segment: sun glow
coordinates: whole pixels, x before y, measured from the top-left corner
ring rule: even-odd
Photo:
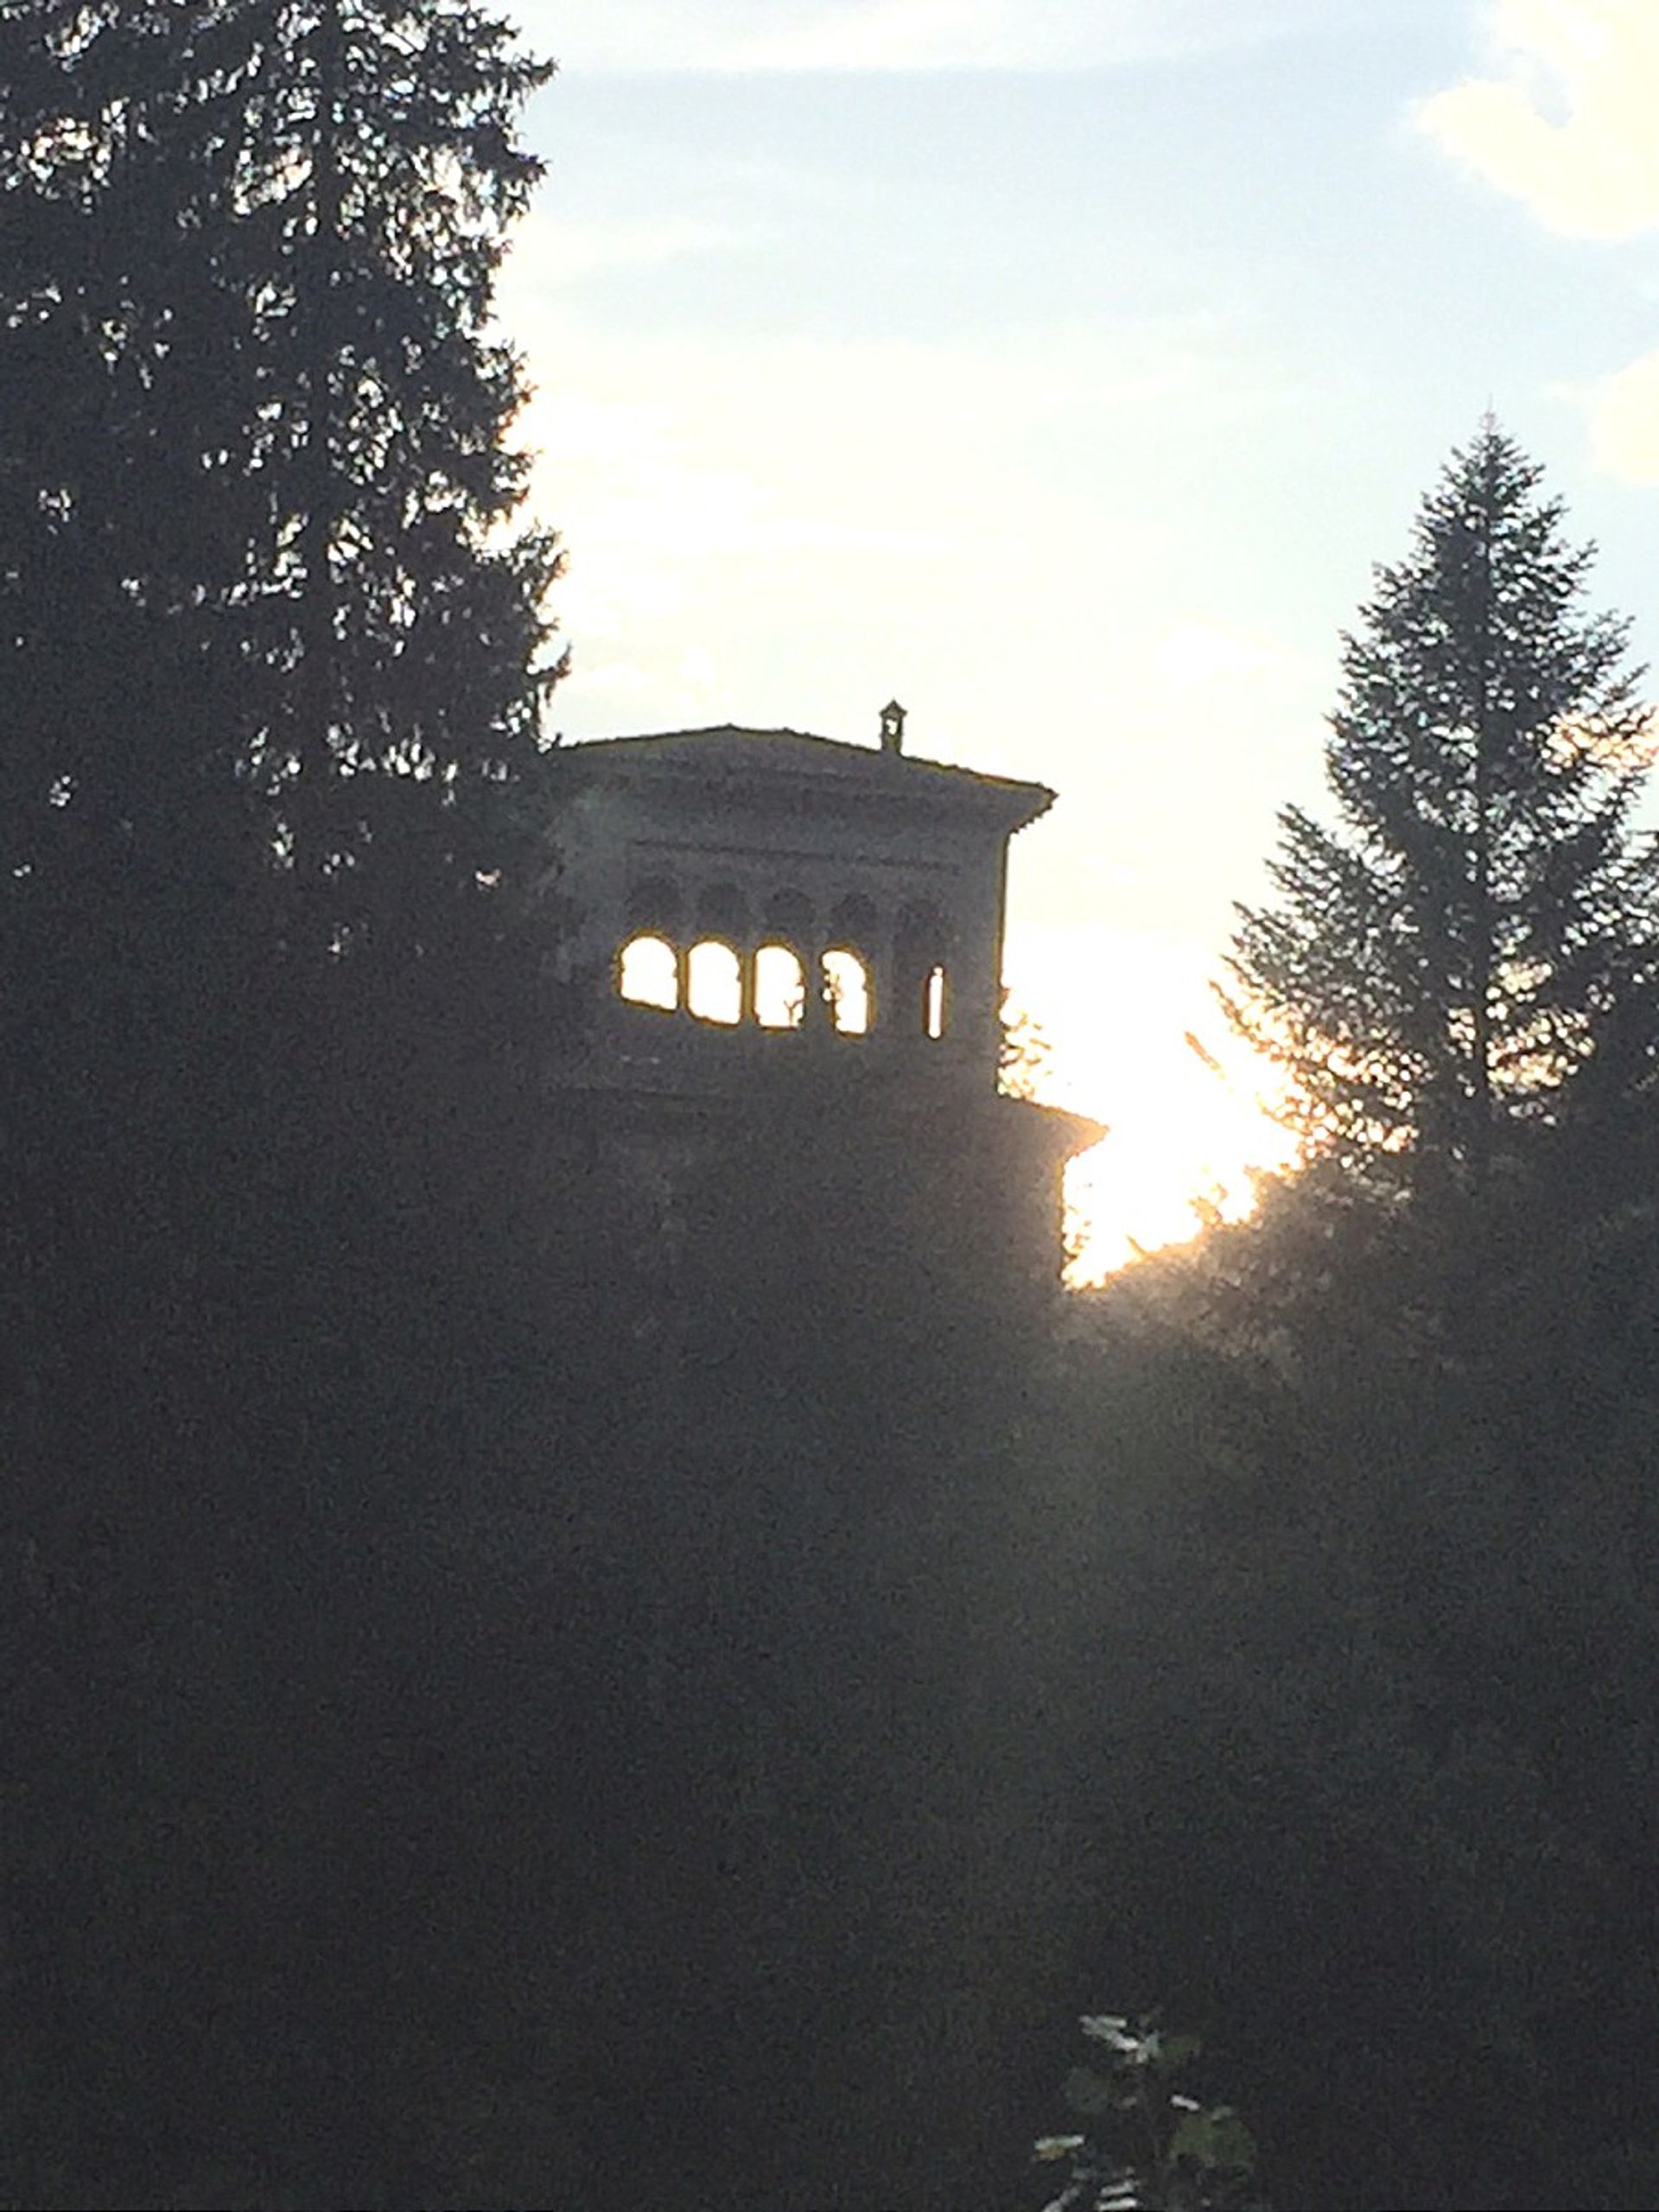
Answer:
[[[1071,1165],[1066,1184],[1068,1211],[1077,1250],[1067,1277],[1076,1286],[1098,1282],[1145,1251],[1189,1240],[1212,1210],[1229,1220],[1246,1216],[1254,1204],[1253,1172],[1288,1165],[1294,1146],[1262,1103],[1271,1078],[1254,1053],[1230,1033],[1208,988],[1206,963],[1193,947],[1160,938],[1101,932],[1027,934],[1009,944],[1010,1008],[1031,1014],[1052,1048],[1039,1093],[1044,1101],[1090,1115],[1109,1125],[1108,1137]]]

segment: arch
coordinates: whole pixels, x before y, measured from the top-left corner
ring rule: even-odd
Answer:
[[[895,925],[892,987],[896,1018],[903,1030],[933,1040],[944,1036],[949,1022],[949,1000],[946,963],[950,949],[948,925],[939,908],[931,901],[908,901],[899,911]]]
[[[869,899],[856,893],[838,901],[830,918],[830,936],[834,946],[857,951],[862,960],[867,963],[875,950],[879,924],[877,909]]]
[[[822,955],[821,966],[823,995],[836,1031],[843,1035],[864,1035],[871,1029],[875,1016],[869,966],[855,950],[842,944],[828,950]]]
[[[728,880],[699,888],[695,901],[697,930],[702,937],[724,938],[734,943],[741,940],[747,931],[747,914],[746,900],[737,887]]]
[[[685,1001],[688,1011],[698,1020],[724,1027],[734,1027],[742,1020],[744,1010],[744,977],[742,959],[734,947],[718,938],[708,937],[693,944],[688,955]]]
[[[634,935],[620,947],[617,960],[616,987],[619,996],[632,1004],[671,1012],[678,1008],[680,995],[679,960],[674,945],[660,935],[648,931]]]
[[[895,920],[895,942],[918,950],[926,949],[937,958],[941,954],[948,936],[948,923],[940,907],[931,899],[907,900],[900,908]]]
[[[784,888],[774,891],[764,903],[764,922],[766,931],[782,941],[793,944],[810,944],[816,933],[816,916],[811,900],[798,890]]]
[[[655,875],[640,879],[631,886],[626,906],[630,928],[636,932],[647,932],[671,938],[680,929],[683,914],[683,899],[678,885],[668,875]]]
[[[776,941],[763,944],[755,952],[753,963],[753,1016],[760,1027],[772,1030],[796,1029],[803,1026],[805,1010],[805,971],[799,956],[788,945]]]

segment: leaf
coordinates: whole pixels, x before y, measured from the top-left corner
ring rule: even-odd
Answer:
[[[1109,2182],[1102,2188],[1094,2199],[1093,2212],[1133,2212],[1146,2202],[1139,2177],[1131,2173]]]
[[[1039,2139],[1034,2145],[1033,2155],[1038,2162],[1052,2163],[1073,2154],[1083,2147],[1086,2139],[1081,2134],[1047,2136]]]
[[[1063,2096],[1070,2108],[1090,2118],[1121,2110],[1135,2101],[1137,2093],[1132,2088],[1115,2082],[1083,2066],[1070,2069],[1063,2085]]]
[[[1257,2153],[1255,2139],[1235,2108],[1221,2106],[1184,2113],[1170,2138],[1169,2156],[1173,2159],[1189,2159],[1203,2168],[1249,2171],[1255,2167]]]
[[[1075,2212],[1075,2208],[1079,2205],[1084,2184],[1074,2179],[1061,2193],[1042,2208],[1042,2212]]]
[[[1197,2035],[1187,2033],[1167,2035],[1160,2034],[1152,2038],[1154,2063],[1161,2073],[1169,2074],[1175,2072],[1198,2055],[1203,2048],[1202,2038]]]

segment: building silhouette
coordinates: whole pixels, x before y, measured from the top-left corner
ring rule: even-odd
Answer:
[[[987,1264],[1051,1280],[1058,1268],[1064,1162],[1103,1134],[1096,1123],[998,1093],[1002,956],[1009,840],[1054,803],[1046,787],[917,758],[904,750],[904,709],[883,709],[876,747],[787,730],[722,727],[592,741],[567,749],[560,881],[572,921],[565,957],[583,1014],[580,1046],[563,1063],[557,1082],[593,1155],[622,1166],[644,1234],[682,1236],[684,1192],[785,1136],[851,1164],[842,1180],[859,1179],[861,1160],[905,1182],[906,1236],[957,1236],[970,1224]]]

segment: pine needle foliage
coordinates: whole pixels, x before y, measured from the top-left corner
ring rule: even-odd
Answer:
[[[1557,1115],[1567,1085],[1653,968],[1659,855],[1631,827],[1649,756],[1649,718],[1628,658],[1628,623],[1582,607],[1593,550],[1566,540],[1563,505],[1541,490],[1541,471],[1489,416],[1421,504],[1408,556],[1376,572],[1374,593],[1342,646],[1343,683],[1325,758],[1336,819],[1329,827],[1296,806],[1281,813],[1274,906],[1242,908],[1220,999],[1235,1024],[1283,1073],[1289,1118],[1313,1157],[1327,1157],[1376,1190],[1484,1189],[1507,1138]]]
[[[559,560],[550,536],[517,524],[528,465],[509,436],[524,395],[520,364],[490,325],[492,287],[510,229],[539,172],[514,135],[519,109],[550,71],[520,51],[506,22],[472,0],[0,0],[0,693],[8,714],[5,857],[11,883],[74,882],[111,848],[153,853],[163,874],[229,844],[286,884],[291,936],[331,953],[378,931],[394,936],[503,863],[501,790],[535,771],[541,695],[560,671],[544,601]]]

